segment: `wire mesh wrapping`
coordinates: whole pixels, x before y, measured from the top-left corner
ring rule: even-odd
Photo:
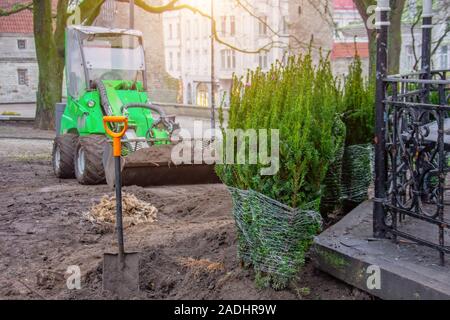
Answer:
[[[362,144],[360,145],[353,145],[341,148],[336,154],[336,158],[331,164],[325,177],[323,184],[324,185],[322,194],[320,211],[324,217],[335,210],[340,208],[343,200],[350,201],[354,203],[360,203],[367,199],[369,186],[373,180],[373,160],[374,162],[373,146],[369,144]]]
[[[342,181],[341,186],[343,199],[358,203],[362,202],[367,199],[369,186],[373,179],[373,165],[374,157],[373,146],[369,144],[364,144],[362,145],[354,145],[346,147],[343,158],[342,177]]]
[[[305,255],[314,236],[321,230],[322,220],[318,210],[319,200],[297,209],[291,208],[260,193],[252,190],[242,190],[229,187],[233,203],[233,213],[237,227],[238,239],[238,256],[244,264],[252,266],[257,273],[262,272],[269,276],[273,288],[280,289],[285,288],[304,263]]]
[[[344,151],[344,145],[338,149],[335,156],[335,160],[331,163],[329,167],[323,183],[324,187],[322,194],[320,212],[324,215],[333,211],[338,208],[341,202],[343,196],[342,187],[342,171]]]

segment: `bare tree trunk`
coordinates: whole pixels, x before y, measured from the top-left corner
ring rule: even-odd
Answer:
[[[353,0],[366,28],[368,38],[369,52],[369,79],[375,79],[376,63],[376,30],[369,28],[368,23],[369,17],[368,10],[369,6],[377,4],[375,0]]]
[[[391,6],[390,20],[391,24],[389,28],[388,47],[389,52],[388,67],[388,74],[398,74],[400,71],[400,58],[402,43],[402,16],[406,0],[396,0],[394,1],[390,0]]]
[[[377,41],[377,34],[376,30],[367,30],[368,36],[369,56],[369,79],[373,81],[376,77],[376,69]]]
[[[64,64],[64,29],[67,18],[67,6],[68,0],[60,0],[58,3],[58,9],[56,24],[54,33],[54,26],[52,18],[52,7],[51,0],[33,0],[33,12],[34,32],[37,58],[39,69],[39,73],[35,127],[42,129],[54,129],[54,116],[55,104],[61,101]]]
[[[388,67],[388,73],[390,74],[399,72],[401,45],[402,38],[401,35],[401,23],[402,15],[406,0],[390,0],[391,8],[390,19],[391,25],[389,29],[389,35],[388,48],[389,52]],[[369,6],[376,5],[376,0],[353,0],[366,27],[369,44],[369,75],[370,79],[375,79],[376,73],[376,29],[372,29],[368,27],[369,15],[367,11]]]

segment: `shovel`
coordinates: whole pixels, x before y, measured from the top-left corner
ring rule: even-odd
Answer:
[[[116,227],[118,239],[118,253],[104,253],[103,270],[103,290],[108,291],[122,298],[131,297],[139,292],[139,254],[136,252],[130,252],[126,253],[124,249],[123,224],[122,217],[121,168],[121,139],[128,127],[128,119],[123,116],[104,116],[103,121],[104,127],[108,135],[113,138],[113,153],[115,164],[115,181],[116,203]],[[119,132],[114,132],[109,128],[108,123],[122,123],[124,128]]]

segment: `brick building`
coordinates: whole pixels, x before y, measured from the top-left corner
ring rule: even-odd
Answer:
[[[38,67],[36,58],[33,31],[32,11],[25,10],[13,15],[4,17],[0,17],[0,68],[1,72],[0,79],[0,104],[19,103],[27,103],[36,101],[36,95],[38,80]],[[0,8],[4,9],[10,8],[15,4],[24,0],[2,0],[0,3]]]

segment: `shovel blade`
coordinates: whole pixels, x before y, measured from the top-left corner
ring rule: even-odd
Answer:
[[[110,253],[104,253],[103,270],[103,290],[111,292],[121,298],[129,298],[135,295],[139,292],[139,253],[136,252],[124,253],[124,263],[121,262],[118,254]]]

